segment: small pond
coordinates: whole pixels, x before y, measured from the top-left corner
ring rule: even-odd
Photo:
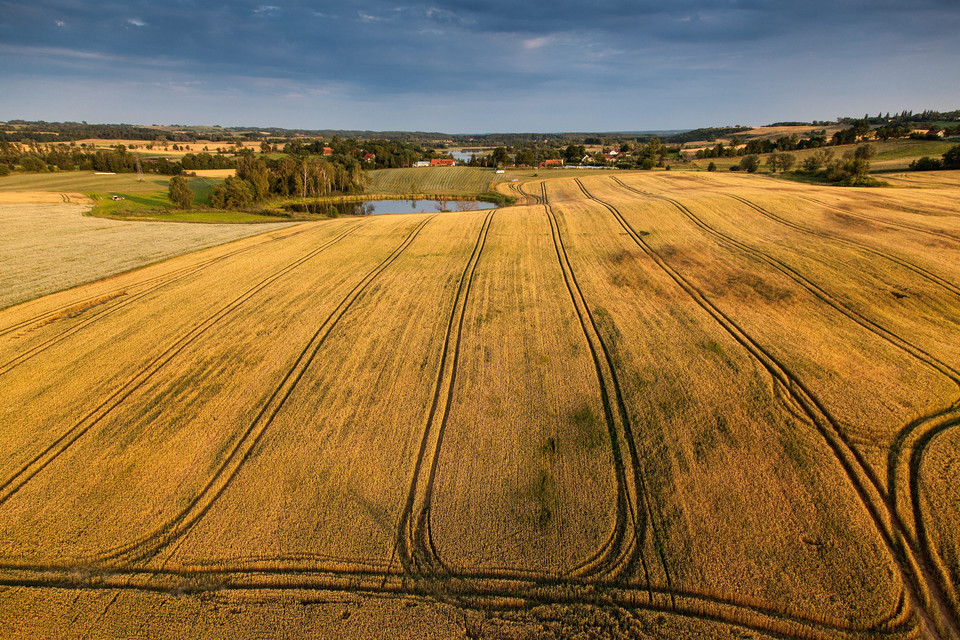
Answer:
[[[292,212],[326,215],[371,215],[411,213],[439,212],[442,208],[448,211],[464,211],[496,208],[496,204],[472,200],[448,200],[442,207],[440,202],[436,200],[375,200],[363,202],[343,203],[315,202],[284,204],[284,210]]]

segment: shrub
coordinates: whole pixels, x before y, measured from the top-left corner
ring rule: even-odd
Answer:
[[[908,169],[915,171],[923,171],[938,170],[943,168],[943,161],[925,156],[911,162]]]
[[[255,196],[253,186],[245,180],[235,177],[228,177],[223,184],[216,185],[211,192],[210,199],[212,206],[223,209],[230,208],[241,208],[252,204]]]
[[[943,168],[948,169],[960,169],[960,144],[954,146],[942,155],[943,160],[942,161]]]
[[[750,173],[754,173],[759,169],[760,163],[760,157],[756,154],[751,154],[743,157],[741,160],[739,165],[741,170],[744,170]]]
[[[802,165],[804,170],[812,173],[819,170],[830,163],[833,157],[833,150],[827,149],[819,149],[803,160]]]

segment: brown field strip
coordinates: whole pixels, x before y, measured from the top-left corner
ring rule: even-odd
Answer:
[[[457,636],[523,637],[548,629],[590,635],[607,615],[659,637],[868,638],[960,640],[960,213],[952,187],[842,190],[743,175],[668,172],[605,172],[576,177],[558,174],[496,187],[519,204],[492,211],[340,219],[274,230],[0,309],[0,613],[29,612],[23,638],[66,625],[72,635],[137,636],[185,625],[178,612],[191,611],[194,636],[214,637],[232,628],[240,638],[268,625],[292,634]],[[73,622],[54,612],[72,601]],[[142,633],[124,621],[142,617]]]

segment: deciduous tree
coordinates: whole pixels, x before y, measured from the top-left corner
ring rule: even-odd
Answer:
[[[178,208],[186,210],[191,208],[193,203],[194,195],[188,184],[186,178],[176,175],[170,178],[168,189],[168,197],[171,203]]]

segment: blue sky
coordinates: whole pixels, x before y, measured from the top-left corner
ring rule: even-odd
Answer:
[[[0,118],[109,122],[468,132],[652,130],[819,119],[886,111],[960,108],[960,3],[956,0],[805,0],[554,0],[529,2],[445,0],[417,3],[257,0],[232,2],[188,0],[100,2],[70,0],[0,1]]]

